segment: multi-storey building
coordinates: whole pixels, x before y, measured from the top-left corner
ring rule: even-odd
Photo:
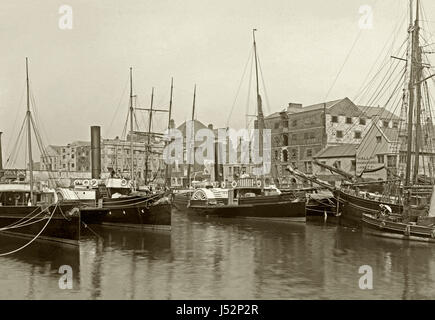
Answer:
[[[282,177],[287,174],[284,169],[287,165],[291,165],[306,173],[313,173],[313,157],[325,147],[344,144],[359,144],[373,123],[377,123],[380,127],[395,128],[399,127],[399,117],[380,107],[371,107],[357,106],[348,98],[321,103],[304,107],[300,104],[290,103],[286,109],[266,117],[266,126],[272,130],[272,162],[273,174],[278,177]]]
[[[46,147],[45,151],[41,156],[41,170],[56,171],[71,171],[76,172],[78,171],[83,172],[90,171],[90,142],[76,141],[64,146],[55,146],[51,145]]]

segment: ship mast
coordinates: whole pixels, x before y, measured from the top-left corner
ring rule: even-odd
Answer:
[[[29,159],[30,191],[30,202],[32,206],[34,204],[33,193],[34,184],[33,173],[33,161],[32,154],[31,133],[31,120],[30,103],[29,86],[28,65],[28,59],[26,56],[26,80],[27,102],[27,111],[26,115],[27,125],[27,133],[28,147]]]
[[[168,126],[168,135],[171,128],[171,118],[172,112],[173,94],[173,78],[171,78],[170,98],[169,107]],[[170,180],[168,182],[169,172],[169,166],[170,165],[166,164],[165,171],[165,184],[166,186],[171,185]],[[169,143],[171,142],[167,142],[167,146]]]
[[[194,119],[195,113],[196,93],[196,85],[195,83],[194,90],[193,100],[192,115],[192,119],[191,117],[192,123],[192,130],[193,130],[192,134],[193,136],[195,135],[194,128]],[[187,173],[188,183],[189,189],[191,186],[191,165],[189,160],[188,162]],[[193,140],[193,165],[195,162],[195,144]],[[189,145],[188,151],[190,154],[190,147]],[[187,127],[186,129],[186,135],[187,133]],[[190,160],[189,158],[186,159]]]
[[[133,95],[132,74],[132,69],[130,66],[130,105],[129,109],[130,115],[130,178],[134,187],[134,170],[133,166],[134,164],[133,153],[134,155],[133,146],[133,119],[134,115],[133,100]]]
[[[415,145],[414,173],[413,178],[414,184],[418,184],[418,174],[421,143],[421,116],[422,94],[422,84],[421,80],[423,71],[422,60],[422,52],[421,48],[419,44],[419,33],[420,28],[419,23],[419,0],[417,0],[416,25],[415,24],[417,42],[416,53],[416,81],[414,85],[416,86],[416,122]]]
[[[149,112],[149,120],[148,129],[147,142],[146,151],[145,170],[145,185],[147,184],[148,180],[148,164],[149,154],[151,150],[150,146],[151,140],[150,141],[151,133],[152,120],[153,108],[154,92],[154,88],[153,86],[151,96],[151,100]]]
[[[254,52],[255,64],[256,84],[257,106],[257,122],[259,133],[259,155],[262,160],[263,152],[263,132],[265,125],[264,121],[264,117],[262,107],[262,101],[261,96],[259,90],[259,84],[258,67],[258,63],[257,48],[256,44],[255,33],[258,29],[253,29],[253,40]]]
[[[419,24],[419,0],[416,0],[416,16],[414,26],[412,32],[411,66],[409,83],[408,87],[409,93],[408,116],[407,145],[406,171],[405,176],[405,186],[409,186],[416,180],[418,173],[418,166],[417,151],[419,148],[418,138],[419,134],[419,124],[417,124],[416,129],[415,141],[416,143],[415,150],[414,175],[411,183],[412,150],[413,134],[413,117],[414,113],[415,91],[414,92],[415,83],[420,80],[421,76],[421,70],[419,71],[421,67],[421,57],[419,45],[419,33],[420,29]],[[419,113],[421,110],[421,90],[417,90],[417,96],[420,92],[420,97],[417,97],[417,104],[416,108],[417,114],[417,120],[419,120]]]

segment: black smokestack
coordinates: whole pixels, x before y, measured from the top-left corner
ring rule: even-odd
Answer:
[[[100,127],[98,126],[91,126],[91,157],[92,175],[92,179],[100,179],[101,175],[101,151],[100,140],[101,142]]]

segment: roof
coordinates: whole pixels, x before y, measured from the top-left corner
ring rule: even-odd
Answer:
[[[341,99],[325,102],[307,106],[300,108],[289,108],[288,112],[289,111],[291,113],[303,112],[317,110],[323,110],[326,106],[326,109],[328,109],[332,107],[338,103],[349,98],[345,98]]]
[[[280,117],[280,116],[282,112],[286,112],[286,109],[281,110],[283,111],[275,112],[265,117],[265,121],[267,119],[277,118]]]
[[[391,128],[387,128],[381,127],[383,128],[379,128],[387,138],[390,142],[398,141],[399,139],[399,130],[397,129]]]
[[[306,106],[302,107],[298,107],[293,104],[291,104],[285,109],[281,111],[270,114],[264,119],[271,119],[279,117],[282,112],[286,112],[291,114],[314,111],[318,110],[322,110],[326,107],[327,111],[337,105],[336,112],[343,112],[344,110],[348,111],[346,113],[350,112],[354,116],[365,116],[371,118],[377,116],[381,119],[396,120],[400,120],[400,117],[386,109],[382,107],[362,106],[354,104],[347,96],[345,98],[324,102]]]
[[[198,130],[208,128],[208,127],[201,122],[195,119],[194,121],[193,119],[193,124],[195,133],[195,135]],[[182,132],[183,137],[186,137],[186,124],[191,122],[191,120],[190,120],[182,123],[177,129]]]
[[[381,107],[361,106],[356,106],[362,111],[363,115],[364,115],[370,118],[372,117],[379,116],[380,119],[396,120],[400,120],[400,117],[398,116],[386,109]]]
[[[330,146],[326,147],[315,155],[314,158],[333,158],[350,157],[354,157],[356,154],[356,149],[358,145],[359,144],[340,144],[342,145]]]

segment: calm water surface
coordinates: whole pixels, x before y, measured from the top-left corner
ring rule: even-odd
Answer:
[[[384,299],[435,299],[435,245],[414,244],[369,236],[351,229],[321,223],[293,224],[239,220],[228,220],[192,217],[174,210],[171,233],[109,230],[93,228],[102,237],[87,236],[81,243],[79,249],[67,249],[45,244],[33,245],[17,254],[0,258],[0,299]],[[70,265],[73,270],[73,289],[61,290],[58,285],[60,276],[58,272],[60,265]],[[358,271],[361,265],[370,265],[373,270],[373,290],[361,290],[358,285],[361,275]],[[18,240],[0,237],[0,248],[2,252],[15,248],[21,244]]]

